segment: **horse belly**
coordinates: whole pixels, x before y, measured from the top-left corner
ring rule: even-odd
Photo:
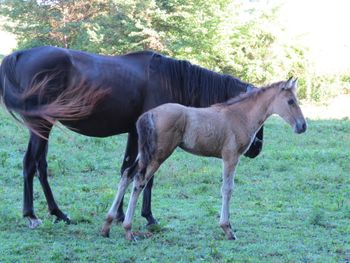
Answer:
[[[129,132],[132,128],[134,123],[127,119],[120,116],[112,118],[103,116],[96,115],[92,115],[84,120],[68,121],[61,121],[61,123],[69,129],[77,133],[88,136],[95,137],[107,137],[112,136],[118,134]]]
[[[91,115],[83,119],[71,121],[61,121],[62,124],[73,131],[87,136],[98,137],[106,137],[128,132],[129,132],[135,127],[135,123],[141,112],[141,101],[137,101],[138,106],[133,105],[128,99],[127,93],[125,97],[117,99],[112,96],[110,99],[101,102],[97,107],[95,111],[91,113]]]

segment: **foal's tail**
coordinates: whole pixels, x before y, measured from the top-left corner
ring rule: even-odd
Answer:
[[[139,163],[139,167],[140,171],[144,170],[151,161],[154,156],[156,149],[157,140],[157,136],[153,114],[149,112],[146,112],[139,118],[136,125],[138,134]]]
[[[70,77],[68,69],[55,69],[40,71],[33,77],[30,83],[26,86],[18,79],[24,78],[16,67],[19,57],[17,53],[13,53],[3,59],[0,69],[0,102],[4,104],[7,109],[14,118],[24,124],[31,130],[38,135],[43,137],[42,132],[48,126],[53,125],[58,121],[69,121],[81,119],[89,116],[95,107],[111,90],[88,82],[84,79],[80,77]],[[15,115],[18,114],[21,120]]]

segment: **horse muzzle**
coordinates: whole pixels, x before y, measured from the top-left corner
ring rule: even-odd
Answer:
[[[305,120],[304,119],[302,120],[298,120],[296,121],[295,130],[294,128],[295,133],[300,134],[305,132],[307,128],[307,125]]]

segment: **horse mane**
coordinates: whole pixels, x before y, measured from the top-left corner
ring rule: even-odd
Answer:
[[[188,106],[203,107],[207,107],[213,104],[226,101],[228,99],[246,91],[249,84],[229,75],[217,73],[193,64],[185,60],[179,60],[163,56],[159,54],[155,54],[151,63],[151,67],[158,67],[157,70],[160,74],[162,87],[169,93],[174,101]]]

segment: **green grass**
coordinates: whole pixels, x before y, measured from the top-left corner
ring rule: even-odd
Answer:
[[[36,231],[28,229],[22,215],[22,158],[27,145],[28,132],[16,123],[1,109],[0,120],[0,262],[164,262],[350,262],[350,120],[335,120],[309,121],[309,128],[306,134],[296,135],[281,119],[271,118],[265,126],[265,143],[262,154],[254,160],[242,158],[238,168],[231,208],[231,222],[238,240],[227,241],[218,225],[220,206],[221,160],[197,157],[177,150],[156,175],[153,196],[153,211],[160,224],[160,228],[151,238],[134,242],[125,241],[121,225],[113,225],[110,238],[101,238],[99,231],[116,191],[122,157],[126,142],[126,135],[103,139],[90,138],[54,129],[50,142],[49,159],[50,182],[57,201],[64,212],[68,213],[76,224],[53,223],[54,218],[48,215],[45,198],[36,177],[34,186],[35,206],[37,214],[44,222]],[[134,220],[134,229],[143,231],[145,222],[138,207]]]

